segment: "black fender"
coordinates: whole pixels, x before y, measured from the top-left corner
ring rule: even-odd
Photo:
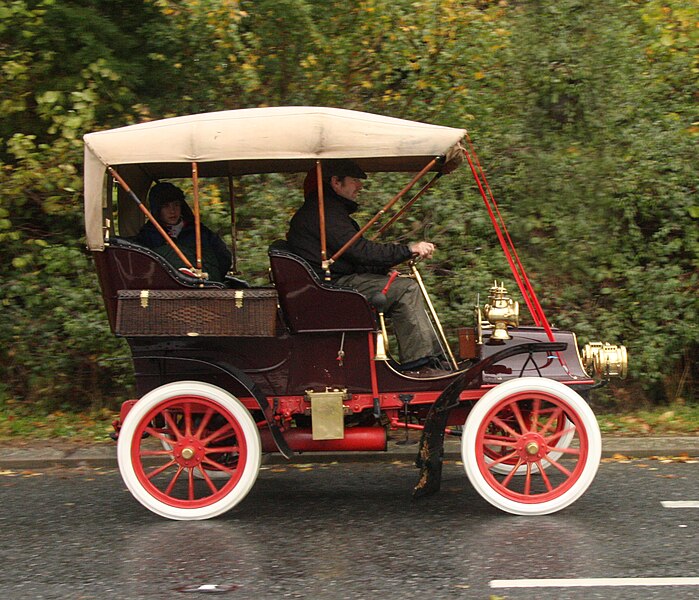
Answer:
[[[288,445],[279,428],[274,419],[274,415],[273,410],[266,397],[261,391],[255,382],[242,370],[228,363],[220,361],[211,361],[193,358],[176,356],[152,355],[137,355],[133,359],[150,359],[159,360],[182,361],[204,365],[214,368],[226,374],[238,382],[256,401],[264,416],[278,450],[287,460],[295,454]]]
[[[420,468],[420,475],[412,496],[417,498],[437,492],[440,488],[445,430],[450,410],[459,405],[459,396],[463,390],[480,383],[480,376],[485,369],[502,360],[518,354],[563,351],[568,347],[566,342],[535,342],[508,347],[482,360],[457,376],[439,396],[428,412],[423,430],[415,464]]]

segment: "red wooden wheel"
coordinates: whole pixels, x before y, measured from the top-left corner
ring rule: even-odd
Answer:
[[[569,388],[557,382],[542,378],[523,378],[507,382],[491,390],[479,400],[467,419],[462,442],[462,454],[466,471],[475,488],[485,499],[503,510],[517,514],[546,514],[560,510],[576,500],[592,482],[598,466],[601,452],[601,439],[594,415],[582,398]]]
[[[256,425],[245,407],[235,398],[220,388],[199,382],[180,382],[159,387],[139,400],[127,417],[120,433],[118,452],[120,470],[127,485],[136,498],[154,512],[173,519],[201,519],[213,517],[231,508],[245,496],[256,479],[261,459],[261,444]]]

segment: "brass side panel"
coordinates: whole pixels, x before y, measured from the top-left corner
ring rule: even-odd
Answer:
[[[343,399],[342,393],[332,392],[311,394],[312,440],[321,440],[344,439],[344,422]]]

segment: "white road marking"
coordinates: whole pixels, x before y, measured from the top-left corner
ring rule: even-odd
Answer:
[[[662,506],[665,508],[699,508],[699,501],[661,501]]]
[[[637,586],[699,586],[699,577],[659,577],[655,578],[592,578],[570,579],[528,579],[506,580],[493,580],[489,583],[491,588],[514,588],[569,587],[614,587]]]
[[[194,584],[192,585],[187,585],[175,588],[175,591],[186,593],[223,593],[236,590],[239,586],[234,584],[202,584],[200,585]]]

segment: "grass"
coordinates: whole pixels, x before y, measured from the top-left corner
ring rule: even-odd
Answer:
[[[699,406],[691,406],[679,404],[671,406],[622,414],[601,414],[597,416],[602,434],[613,435],[686,435],[699,433]]]
[[[106,409],[94,412],[79,412],[57,411],[46,414],[32,413],[28,408],[9,402],[0,408],[0,443],[19,441],[27,442],[32,440],[45,441],[56,440],[80,443],[110,443],[109,433],[113,431],[112,422],[119,417],[117,413]],[[684,435],[699,434],[699,406],[674,405],[655,409],[614,414],[599,414],[597,418],[603,435],[637,435],[641,436]]]
[[[39,440],[52,440],[71,441],[81,443],[112,442],[108,435],[113,429],[111,423],[119,415],[109,410],[103,410],[89,413],[83,412],[76,413],[72,412],[57,411],[46,414],[34,414],[22,407],[18,407],[6,404],[0,411],[0,442]]]

